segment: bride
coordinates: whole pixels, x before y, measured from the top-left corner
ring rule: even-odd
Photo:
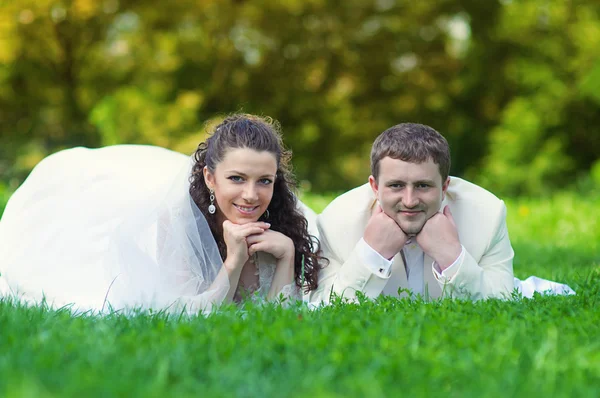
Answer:
[[[308,223],[303,213],[314,216],[292,193],[292,177],[289,169],[290,153],[284,150],[277,124],[268,119],[250,115],[237,114],[227,117],[197,149],[192,158],[159,147],[123,145],[98,149],[74,148],[53,154],[42,161],[9,200],[0,224],[0,294],[31,303],[44,302],[53,307],[70,306],[77,311],[92,310],[102,312],[126,309],[166,309],[170,311],[207,312],[223,302],[238,302],[247,297],[271,300],[301,299],[302,293],[316,289],[321,258],[317,240],[308,232]]]

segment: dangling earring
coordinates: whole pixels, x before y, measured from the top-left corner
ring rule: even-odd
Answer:
[[[268,219],[270,215],[268,208],[263,214],[264,219],[267,220],[268,220]]]
[[[214,204],[215,197],[214,194],[214,190],[210,189],[209,188],[210,198],[210,204],[208,207],[208,212],[211,214],[215,214],[216,210],[216,206]]]

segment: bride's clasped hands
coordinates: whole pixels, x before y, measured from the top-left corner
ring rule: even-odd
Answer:
[[[267,253],[273,256],[276,262],[276,267],[271,286],[267,295],[267,299],[274,299],[284,287],[294,283],[294,270],[295,248],[293,240],[279,232],[270,229],[271,224],[264,222],[253,222],[245,224],[236,224],[226,219],[223,223],[223,235],[227,250],[224,266],[228,273],[232,287],[228,296],[233,299],[236,288],[236,280],[245,280],[244,285],[255,284],[259,281],[251,280],[256,277],[258,266],[252,258],[259,252]],[[243,272],[245,268],[250,272]]]
[[[240,225],[225,219],[223,223],[223,235],[227,250],[226,259],[224,263],[225,267],[230,273],[242,268],[248,261],[250,256],[248,238],[254,235],[261,234],[269,228],[270,224],[263,222],[256,222]]]
[[[255,234],[248,236],[246,240],[248,245],[249,256],[261,251],[273,255],[277,261],[278,265],[283,265],[287,263],[293,264],[294,260],[294,245],[291,239],[279,232],[268,229],[266,229],[261,233]]]

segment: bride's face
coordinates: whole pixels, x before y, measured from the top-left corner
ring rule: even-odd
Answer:
[[[277,167],[276,155],[265,151],[261,152],[246,148],[235,148],[227,151],[221,162],[217,164],[213,174],[205,166],[204,174],[207,187],[214,190],[218,218],[221,222],[226,219],[237,224],[244,224],[257,221],[266,210],[272,198]]]

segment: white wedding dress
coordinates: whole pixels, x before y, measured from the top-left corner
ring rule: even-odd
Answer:
[[[222,261],[207,223],[188,193],[192,162],[189,156],[153,146],[119,145],[99,149],[75,148],[53,154],[38,164],[24,183],[10,198],[0,223],[0,295],[35,304],[43,302],[55,308],[69,305],[75,312],[90,311],[105,313],[116,310],[151,309],[195,313],[208,312],[223,301],[229,289],[229,283],[224,272],[220,273]],[[266,296],[275,270],[272,266],[258,262],[259,284],[257,295]],[[287,295],[294,290],[286,286]]]

